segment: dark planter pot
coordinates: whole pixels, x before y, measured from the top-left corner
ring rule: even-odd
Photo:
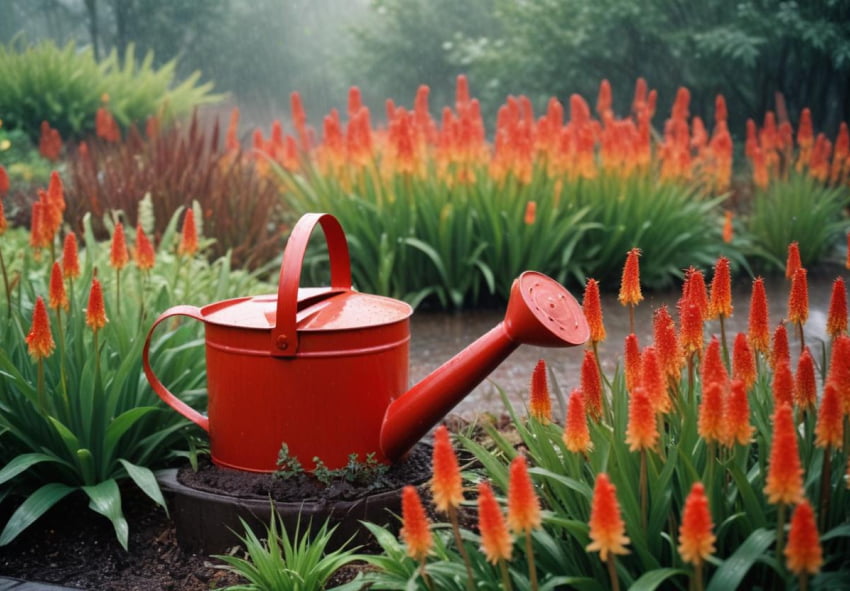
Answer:
[[[271,518],[272,503],[269,499],[247,498],[195,489],[178,482],[177,468],[158,472],[157,477],[163,490],[173,495],[171,517],[175,525],[178,544],[186,551],[203,554],[221,554],[240,543],[239,538],[245,532],[240,520],[244,520],[260,538],[264,537]],[[373,541],[370,532],[359,522],[367,521],[394,528],[398,526],[397,516],[401,513],[401,489],[381,492],[352,501],[335,501],[315,500],[299,502],[275,502],[274,508],[290,534],[294,532],[300,520],[301,532],[309,525],[312,531],[317,531],[327,519],[330,527],[336,527],[328,548],[335,549],[345,544],[349,546],[367,545]]]

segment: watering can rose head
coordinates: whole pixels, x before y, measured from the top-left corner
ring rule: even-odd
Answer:
[[[284,252],[277,295],[235,298],[201,307],[176,306],[163,313],[152,325],[142,354],[145,373],[154,390],[167,404],[209,432],[212,459],[217,465],[258,472],[274,472],[281,443],[285,442],[291,455],[302,460],[318,457],[329,469],[343,467],[353,453],[387,462],[402,456],[521,343],[562,348],[585,343],[590,333],[579,303],[560,284],[538,272],[524,272],[513,284],[505,319],[408,391],[409,318],[413,309],[403,301],[352,291],[348,246],[339,221],[327,214],[305,214],[293,229]],[[181,314],[205,323],[208,399],[208,411],[206,417],[175,396],[159,380],[150,366],[149,351],[154,328],[166,319]],[[316,225],[320,225],[327,240],[331,267],[330,287],[300,288],[301,267],[308,240]]]

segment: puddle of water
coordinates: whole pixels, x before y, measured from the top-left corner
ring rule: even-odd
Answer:
[[[583,346],[559,349],[522,345],[480,385],[474,389],[453,411],[468,418],[482,412],[500,413],[503,409],[496,385],[506,391],[517,408],[521,409],[527,398],[532,371],[538,360],[544,359],[555,375],[559,386],[565,395],[580,385],[580,368],[584,354]],[[442,313],[416,312],[411,319],[410,379],[413,385],[503,320],[504,310],[471,310],[460,313]],[[621,361],[624,340],[627,335],[629,322],[627,309],[618,303],[616,294],[602,294],[602,307],[607,339],[598,346],[603,372],[610,376]],[[836,274],[809,273],[809,317],[804,329],[807,344],[816,354],[826,339],[825,327],[832,286]],[[679,322],[675,307],[681,292],[645,294],[645,300],[636,308],[636,330],[641,348],[652,343],[652,315],[659,306],[667,305],[674,320]],[[752,281],[740,278],[733,287],[733,316],[726,321],[727,338],[730,348],[736,334],[747,330]],[[790,283],[781,276],[765,279],[771,326],[777,326],[786,316]],[[720,334],[719,321],[709,321],[705,327],[706,342],[715,334]],[[792,330],[788,330],[794,364],[800,351]],[[583,294],[573,292],[580,303]]]

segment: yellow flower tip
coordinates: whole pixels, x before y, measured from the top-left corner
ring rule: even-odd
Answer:
[[[433,470],[433,477],[431,481],[431,490],[435,506],[440,511],[447,513],[452,508],[457,508],[463,500],[462,480],[457,458],[453,449],[448,431],[444,425],[440,425],[436,430],[434,436],[434,444],[432,460]]]
[[[510,561],[513,541],[501,510],[490,485],[486,481],[478,484],[478,523],[481,536],[481,549],[489,563],[496,564],[501,560]]]
[[[540,504],[529,475],[525,458],[518,454],[510,464],[508,495],[508,514],[507,521],[511,530],[516,533],[527,533],[541,526],[542,521]]]
[[[429,523],[419,495],[415,487],[408,485],[402,490],[402,526],[400,534],[406,546],[406,554],[416,560],[423,560],[430,551],[433,545],[433,539],[429,527]]]
[[[623,306],[637,305],[643,298],[640,286],[639,269],[639,257],[641,253],[640,249],[636,248],[632,248],[627,254],[626,262],[624,266],[618,300]]]
[[[42,297],[38,296],[34,308],[31,328],[28,334],[25,338],[28,348],[28,352],[34,360],[38,361],[51,355],[55,347],[55,345],[50,328],[48,314]]]
[[[713,526],[708,503],[702,483],[695,482],[685,502],[679,534],[680,542],[678,550],[683,560],[695,565],[701,564],[714,553],[715,549],[714,543],[716,538],[712,532]]]
[[[629,554],[625,546],[629,543],[629,538],[625,534],[625,525],[621,515],[619,504],[616,497],[616,488],[605,473],[600,473],[596,479],[592,501],[589,525],[589,535],[592,542],[586,547],[586,551],[600,551],[600,559],[604,562],[608,560],[609,555]]]
[[[823,563],[822,549],[816,523],[814,512],[807,499],[803,499],[796,507],[791,519],[787,545],[784,550],[788,570],[797,575],[808,574],[813,575],[819,572]]]
[[[545,360],[539,360],[533,370],[530,391],[529,415],[543,424],[549,424],[552,420],[551,400],[548,385]]]

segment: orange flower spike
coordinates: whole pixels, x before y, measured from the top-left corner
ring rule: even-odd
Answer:
[[[32,203],[31,211],[30,246],[37,250],[36,251],[46,245],[44,244],[45,236],[43,205],[39,200]]]
[[[741,381],[745,390],[749,390],[755,383],[757,378],[757,371],[753,352],[748,342],[747,336],[743,333],[738,333],[733,346],[732,363],[732,377]]]
[[[193,209],[191,207],[186,209],[182,230],[181,240],[178,246],[178,255],[193,256],[198,248],[198,243],[197,230],[195,225]]]
[[[722,359],[720,343],[716,336],[712,336],[711,341],[706,349],[700,370],[703,388],[712,383],[719,383],[724,390],[728,387],[729,377],[727,371]]]
[[[10,180],[6,168],[2,165],[0,165],[0,199],[7,194],[10,188]]]
[[[838,390],[839,396],[842,402],[842,408],[844,413],[850,413],[850,338],[846,335],[841,335],[833,341],[828,374],[827,378],[827,382],[832,382]]]
[[[730,447],[735,443],[748,446],[755,428],[750,424],[750,414],[748,397],[744,381],[735,378],[732,383],[724,410],[723,421],[723,443]]]
[[[122,222],[118,222],[115,227],[112,238],[109,261],[111,266],[119,271],[125,267],[129,260],[129,255],[126,243],[125,235]]]
[[[74,232],[69,232],[65,237],[63,245],[62,267],[64,278],[69,279],[74,279],[80,276],[81,272],[79,262],[76,238]]]
[[[815,445],[822,448],[831,447],[835,449],[841,449],[843,442],[843,422],[844,414],[841,407],[838,390],[832,382],[826,382],[818,411],[815,433]]]
[[[803,500],[803,472],[798,451],[796,430],[794,426],[792,408],[787,404],[779,404],[774,414],[772,443],[770,452],[765,491],[770,503],[796,504]]]
[[[845,262],[845,268],[850,269],[850,232],[848,232],[847,237],[847,254]]]
[[[459,507],[463,499],[462,481],[457,458],[453,449],[448,431],[444,425],[440,425],[435,431],[432,463],[433,467],[433,476],[430,486],[435,506],[441,512],[448,513],[450,509]]]
[[[683,560],[694,565],[700,565],[715,552],[714,542],[716,538],[712,531],[713,524],[703,484],[695,481],[685,501],[682,517],[682,521],[679,531],[679,544],[678,551]]]
[[[583,392],[585,407],[593,420],[598,422],[602,417],[602,384],[598,366],[594,355],[591,350],[586,350],[581,368],[581,391]]]
[[[655,348],[650,346],[645,348],[641,356],[641,383],[652,403],[653,408],[656,413],[667,414],[671,409],[671,402],[667,392],[665,377],[662,371]]]
[[[774,368],[783,361],[790,365],[790,354],[787,331],[784,325],[780,323],[775,330],[773,335],[770,362],[771,366]]]
[[[536,202],[532,200],[527,202],[524,217],[524,221],[525,225],[534,225],[536,218]]]
[[[764,354],[769,354],[770,348],[769,315],[767,298],[763,278],[759,277],[754,280],[753,285],[750,306],[748,325],[748,336],[750,345],[755,352],[760,352]]]
[[[607,336],[603,321],[603,315],[600,298],[599,285],[595,279],[588,279],[585,288],[582,304],[583,311],[590,329],[590,340],[595,343],[603,342]]]
[[[817,391],[817,385],[814,361],[807,346],[799,358],[795,377],[794,392],[794,399],[797,406],[802,409],[806,410],[814,407],[816,401]]]
[[[687,297],[689,302],[698,306],[703,321],[708,317],[710,308],[708,294],[703,273],[695,268],[691,268],[688,272],[687,289]]]
[[[549,424],[552,420],[551,400],[548,385],[545,360],[539,360],[533,370],[530,388],[530,395],[529,412],[530,416],[543,424]]]
[[[789,244],[788,249],[785,270],[785,275],[787,279],[792,279],[797,269],[802,267],[801,259],[798,242],[794,241]]]
[[[36,300],[33,313],[31,329],[25,338],[30,356],[36,361],[43,359],[51,355],[55,347],[55,343],[52,336],[49,323],[49,319],[43,299],[40,295]]]
[[[698,306],[694,304],[686,304],[682,316],[682,323],[680,336],[680,340],[682,349],[687,356],[694,355],[701,358],[703,350],[703,318]]]
[[[406,485],[402,493],[402,526],[400,534],[406,546],[406,554],[416,560],[423,561],[433,546],[433,539],[429,527],[429,523],[419,494],[414,486]]]
[[[640,385],[641,369],[641,357],[638,338],[633,332],[625,338],[624,349],[624,359],[626,386],[629,393]]]
[[[715,265],[714,274],[711,285],[708,317],[712,319],[720,317],[728,318],[732,315],[733,309],[731,293],[731,279],[729,261],[726,257],[720,257]]]
[[[828,312],[827,329],[827,334],[833,339],[846,332],[848,327],[848,315],[846,287],[843,279],[839,277],[834,280],[833,285]]]
[[[789,360],[782,360],[777,365],[774,370],[772,385],[772,391],[775,408],[782,404],[787,404],[793,408],[794,396],[794,379]]]
[[[793,275],[788,306],[788,320],[796,324],[804,325],[808,317],[808,310],[809,306],[808,301],[807,272],[805,268],[799,267]]]
[[[155,263],[155,252],[151,243],[140,224],[136,230],[136,247],[134,251],[134,262],[140,270],[145,271],[152,269]]]
[[[726,210],[724,214],[724,220],[722,232],[722,238],[724,243],[731,243],[733,239],[733,214],[730,210]]]
[[[579,389],[574,389],[569,396],[568,404],[563,435],[563,440],[568,450],[574,453],[587,453],[592,447],[592,443],[587,422],[587,416],[585,402],[585,394]]]
[[[791,519],[787,545],[784,550],[787,566],[790,571],[797,575],[809,574],[813,575],[819,572],[823,563],[822,550],[813,509],[807,499],[803,499],[795,508]]]
[[[586,551],[600,551],[600,559],[604,562],[608,560],[609,554],[629,554],[625,546],[629,541],[625,534],[625,526],[616,496],[616,488],[605,473],[600,473],[596,479],[592,501],[589,525],[589,535],[592,542],[586,547]]]
[[[97,278],[93,278],[86,312],[86,324],[95,332],[104,327],[108,321],[106,314],[104,301],[101,284]]]
[[[540,528],[542,520],[540,504],[527,469],[525,456],[518,455],[511,461],[508,492],[508,512],[507,521],[510,528],[515,534],[523,533],[528,534],[533,529]]]
[[[636,248],[632,248],[627,254],[626,262],[624,266],[618,300],[624,306],[635,305],[642,301],[643,297],[641,292],[639,274],[639,257],[641,253],[640,249]]]
[[[626,431],[626,442],[629,446],[630,451],[637,451],[655,448],[659,435],[652,402],[643,387],[638,387],[630,394],[628,423]]]
[[[49,285],[49,298],[48,300],[50,309],[62,309],[67,311],[69,308],[69,302],[62,275],[62,270],[58,262],[54,262],[52,267]]]
[[[500,506],[496,500],[491,486],[486,481],[478,484],[478,524],[481,537],[481,549],[490,564],[496,564],[501,560],[509,561],[511,557],[513,541],[506,524]]]
[[[674,322],[666,306],[661,306],[655,313],[653,321],[653,338],[659,361],[663,371],[668,378],[679,379],[683,362],[682,350],[677,336]]]
[[[5,214],[2,202],[2,198],[0,198],[0,236],[2,236],[5,232],[7,230],[8,224]]]
[[[708,443],[718,441],[722,442],[725,438],[723,416],[724,412],[723,393],[723,387],[717,381],[704,385],[704,386],[699,408],[698,425],[698,434]]]

